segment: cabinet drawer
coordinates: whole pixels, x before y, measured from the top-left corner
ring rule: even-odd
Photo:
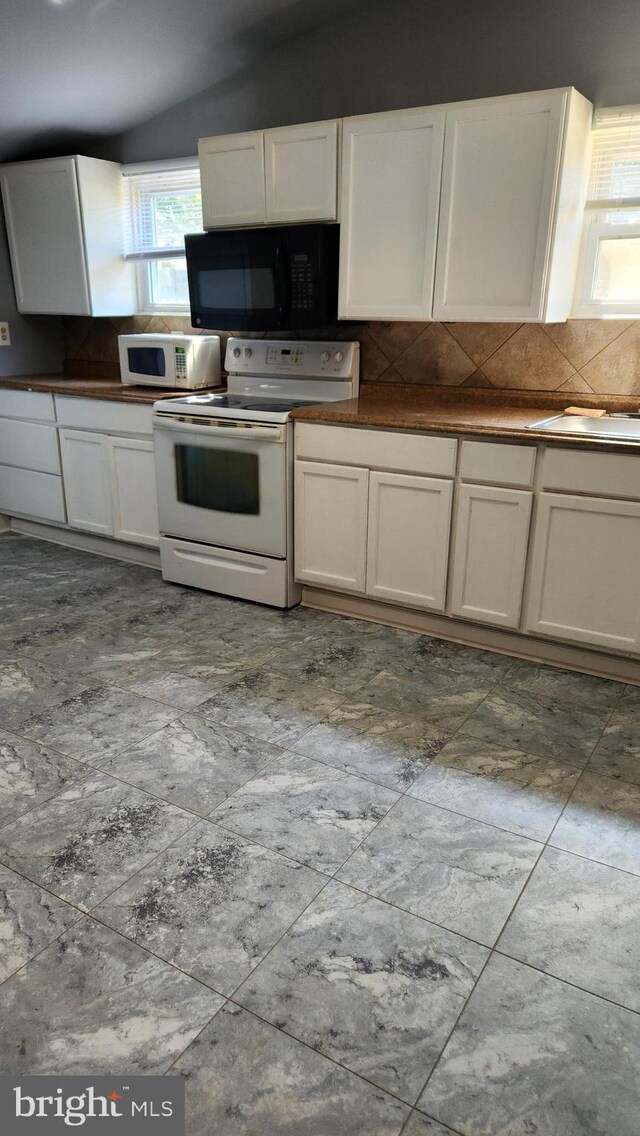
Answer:
[[[56,427],[10,419],[0,419],[0,459],[3,464],[46,473],[60,474],[60,467]]]
[[[534,477],[536,453],[536,446],[523,446],[501,443],[462,441],[461,453],[460,474],[463,480],[526,488],[532,486]]]
[[[83,429],[91,429],[107,433],[152,435],[152,405],[132,405],[116,402],[56,395],[55,400],[57,419],[61,426]]]
[[[0,465],[0,512],[62,522],[66,519],[61,477],[49,474]]]
[[[51,422],[55,421],[55,416],[53,395],[49,393],[22,390],[0,389],[0,416],[14,418],[20,418]]]
[[[296,457],[305,459],[363,466],[370,469],[427,474],[438,476],[454,476],[457,444],[455,439],[404,432],[400,433],[381,430],[364,429],[297,423],[295,427]]]
[[[640,454],[622,454],[587,452],[549,447],[544,454],[542,484],[543,488],[570,492],[623,498],[640,499]]]

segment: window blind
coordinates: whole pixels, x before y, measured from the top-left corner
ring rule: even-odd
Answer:
[[[634,107],[613,108],[596,112],[594,121],[592,162],[587,204],[587,209],[608,211],[640,208],[640,106]]]
[[[194,157],[187,165],[183,162],[159,167],[132,167],[124,169],[127,200],[125,235],[125,256],[129,259],[162,259],[184,255],[184,234],[202,230],[200,177],[197,161]]]

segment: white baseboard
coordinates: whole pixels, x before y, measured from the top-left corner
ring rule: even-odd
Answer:
[[[640,661],[616,655],[558,643],[515,632],[509,632],[398,606],[385,604],[375,600],[304,586],[301,605],[429,635],[475,647],[629,683],[640,686]]]
[[[8,530],[31,536],[54,543],[108,557],[160,570],[160,555],[159,550],[134,545],[89,533],[48,524],[14,518],[7,518],[9,521]],[[4,527],[0,524],[0,530]]]

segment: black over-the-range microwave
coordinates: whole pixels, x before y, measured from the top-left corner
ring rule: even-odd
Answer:
[[[255,330],[274,331],[321,327],[337,320],[339,225],[335,223],[312,223],[301,225],[218,231],[187,235],[185,241],[192,326],[207,329]]]

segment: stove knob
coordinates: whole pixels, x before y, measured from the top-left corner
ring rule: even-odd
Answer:
[[[233,354],[234,358],[239,358],[241,354],[241,351],[239,347],[235,347],[233,350]]]
[[[320,357],[322,362],[327,363],[330,359],[330,355],[329,351],[325,350],[321,353]]]
[[[245,358],[249,358],[251,357],[253,353],[251,348],[248,347],[244,349],[244,354]]]
[[[336,363],[340,363],[344,360],[344,355],[342,351],[337,351],[335,354],[334,358]]]

